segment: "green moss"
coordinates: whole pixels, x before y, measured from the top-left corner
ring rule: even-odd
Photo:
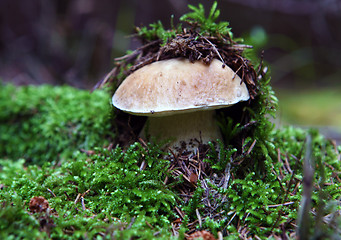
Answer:
[[[91,94],[87,91],[82,91],[66,86],[61,87],[43,86],[32,86],[16,87],[12,85],[0,83],[0,133],[0,156],[13,159],[24,158],[29,161],[40,165],[47,161],[51,161],[58,160],[70,157],[76,151],[80,149],[88,150],[96,146],[108,145],[108,140],[114,135],[111,131],[110,108],[109,98],[106,92],[102,91],[96,91]]]
[[[191,5],[187,6],[193,11],[183,15],[180,19],[181,21],[186,22],[190,24],[199,28],[199,33],[205,35],[211,35],[216,36],[227,35],[232,38],[233,35],[229,27],[229,22],[223,21],[217,22],[217,20],[220,15],[220,11],[217,7],[217,2],[214,2],[206,18],[205,11],[203,4],[199,4],[198,7]]]
[[[158,158],[160,154],[158,147],[152,146],[147,149],[142,148],[137,142],[124,152],[119,147],[111,151],[104,149],[98,149],[95,154],[89,156],[79,153],[76,158],[65,162],[59,167],[54,167],[47,163],[40,168],[34,165],[24,168],[22,160],[14,162],[9,160],[0,160],[2,168],[0,180],[4,188],[0,193],[2,205],[0,214],[7,215],[10,210],[15,216],[8,215],[7,218],[18,218],[24,214],[23,222],[31,227],[39,230],[39,224],[35,218],[27,213],[27,205],[24,207],[24,202],[28,203],[33,196],[44,196],[48,201],[55,214],[51,215],[55,226],[50,228],[50,237],[55,238],[68,238],[69,233],[71,239],[78,238],[91,238],[99,234],[108,235],[112,234],[126,236],[140,236],[146,239],[157,232],[169,235],[170,222],[175,214],[171,211],[176,201],[176,195],[162,183],[168,174],[167,169],[168,161]],[[11,228],[6,230],[7,234],[19,236],[19,232]],[[146,162],[145,170],[140,170],[141,162]],[[121,229],[126,229],[130,222],[134,224],[126,231],[120,232]],[[5,228],[10,219],[0,227]],[[78,194],[82,194],[83,200],[79,198]]]
[[[76,237],[81,239],[118,237],[169,238],[171,234],[171,222],[180,216],[174,211],[175,205],[184,211],[185,217],[183,224],[197,220],[197,209],[203,217],[206,210],[202,201],[203,196],[217,200],[215,211],[223,213],[219,219],[211,218],[202,219],[202,227],[197,229],[206,229],[216,234],[219,230],[232,235],[241,230],[237,226],[245,226],[249,236],[266,236],[280,232],[283,226],[288,234],[295,231],[291,224],[297,220],[303,186],[303,161],[307,147],[306,139],[309,134],[312,139],[312,154],[315,163],[314,186],[312,197],[312,212],[320,211],[325,216],[339,210],[338,200],[341,196],[339,190],[341,186],[339,173],[341,169],[338,150],[315,130],[307,131],[292,127],[276,129],[265,116],[275,110],[270,106],[276,102],[271,95],[271,88],[265,86],[264,95],[259,95],[260,101],[269,103],[257,106],[260,113],[253,115],[261,129],[256,128],[243,144],[246,151],[253,146],[252,150],[247,154],[234,160],[237,149],[220,144],[221,149],[218,154],[213,146],[206,160],[218,176],[225,169],[229,169],[230,179],[227,189],[211,183],[212,191],[207,195],[199,183],[192,198],[187,202],[181,201],[174,186],[178,184],[174,178],[168,185],[163,184],[166,178],[173,179],[168,170],[169,161],[162,158],[164,154],[157,145],[149,145],[146,149],[136,142],[127,149],[116,148],[112,150],[100,147],[88,155],[71,148],[69,157],[57,165],[47,161],[41,166],[34,164],[25,167],[25,160],[8,160],[1,160],[0,183],[1,183],[0,200],[1,227],[3,236],[19,238],[25,235],[43,239],[48,237],[70,239]],[[54,212],[48,216],[53,222],[53,226],[42,228],[41,215],[29,213],[28,203],[33,196],[45,196]],[[324,234],[332,234],[336,227],[325,223],[317,225],[319,219],[312,216],[311,227],[320,229]],[[26,95],[26,101],[21,102],[21,111],[26,113],[34,109],[24,105],[33,103]],[[39,120],[31,121],[31,116],[26,119],[17,119],[23,126],[26,122],[40,124]],[[106,109],[107,101],[97,102],[99,109]],[[21,91],[27,88],[14,89],[11,85],[6,87],[10,92]],[[51,136],[51,142],[59,143],[60,135]],[[50,92],[61,91],[59,87],[48,87]],[[41,97],[40,102],[48,102],[50,96]],[[67,125],[61,125],[60,132],[68,131]],[[68,89],[76,96],[78,91],[83,94],[82,90]],[[71,103],[62,98],[66,95],[60,95],[60,102]],[[180,232],[186,231],[186,225],[182,225]],[[84,200],[79,199],[75,202],[80,193]],[[145,165],[145,170],[140,170],[141,165]],[[49,115],[50,108],[43,113]],[[11,123],[15,118],[7,117]],[[36,87],[38,91],[44,87]],[[12,221],[16,224],[10,227]],[[33,99],[37,96],[30,95]]]
[[[12,191],[9,191],[1,194],[0,220],[0,239],[42,239],[47,238],[47,234],[40,231],[39,221],[35,218],[26,212],[23,207],[24,204],[22,198]]]
[[[340,155],[341,147],[337,147],[323,137],[315,130],[308,131],[292,127],[276,129],[268,117],[274,115],[277,107],[277,100],[270,86],[270,78],[263,74],[256,87],[257,92],[250,104],[245,104],[242,110],[249,118],[246,122],[240,123],[223,115],[220,124],[225,142],[219,142],[219,153],[212,144],[211,149],[204,158],[203,164],[208,164],[210,173],[193,184],[187,201],[180,197],[178,186],[186,187],[184,177],[175,178],[170,167],[169,155],[161,151],[160,145],[134,143],[126,149],[105,147],[114,135],[111,130],[109,95],[102,91],[92,93],[67,87],[38,86],[17,87],[2,84],[0,91],[0,167],[0,237],[4,239],[130,239],[134,238],[149,239],[172,239],[172,228],[177,228],[178,219],[182,219],[178,229],[180,239],[184,238],[186,231],[192,226],[191,230],[208,230],[217,236],[220,231],[229,239],[236,239],[241,233],[245,237],[274,238],[285,234],[295,239],[296,223],[299,229],[307,228],[311,238],[330,237],[340,232],[340,208],[341,168]],[[208,17],[209,21],[199,20],[205,16],[202,6],[192,7],[193,13],[185,15],[186,21],[198,21],[203,28],[211,29],[219,14],[214,3]],[[49,201],[50,208],[49,212],[31,213],[28,206],[30,199],[36,196],[42,196]],[[308,181],[312,181],[311,206],[307,211],[308,218],[306,222],[298,222],[302,217],[302,197]],[[163,26],[159,22],[151,33],[160,39],[167,38]],[[304,165],[311,161],[313,170],[311,180],[304,174]],[[80,153],[79,149],[92,150]],[[237,144],[233,141],[242,138]]]
[[[217,2],[214,2],[207,16],[206,16],[204,7],[201,3],[197,7],[193,5],[188,5],[189,9],[193,12],[186,13],[179,19],[182,23],[191,25],[193,29],[197,30],[199,34],[206,36],[221,36],[226,35],[232,39],[233,35],[229,27],[229,22],[224,21],[216,22],[220,14],[220,10],[217,7]],[[183,33],[183,27],[181,23],[176,26],[173,25],[173,18],[172,16],[171,29],[165,29],[163,25],[160,21],[150,24],[148,28],[145,26],[137,29],[137,33],[142,39],[150,41],[161,39],[163,44],[169,40],[176,37],[177,34]]]
[[[264,161],[262,165],[248,165],[244,170],[244,165],[231,162],[235,149],[224,148],[220,150],[220,155],[209,154],[207,161],[211,163],[217,174],[221,174],[225,168],[225,174],[229,176],[229,182],[228,187],[218,186],[210,179],[205,181],[211,189],[209,195],[203,195],[203,191],[209,191],[201,185],[197,188],[190,201],[182,208],[193,220],[198,219],[195,211],[199,209],[199,215],[204,216],[207,211],[212,212],[211,218],[204,219],[202,229],[209,229],[214,233],[221,231],[226,234],[237,234],[243,227],[248,236],[255,236],[264,237],[273,234],[279,236],[283,231],[290,235],[294,234],[296,229],[291,224],[295,224],[299,216],[298,211],[300,207],[303,190],[303,165],[305,154],[308,148],[305,140],[309,135],[312,139],[312,146],[311,150],[315,172],[312,180],[314,185],[311,198],[312,204],[310,211],[312,212],[310,221],[311,237],[318,236],[313,230],[318,229],[318,234],[328,236],[341,227],[322,221],[322,216],[335,216],[333,221],[337,222],[341,220],[338,216],[341,183],[340,178],[341,165],[339,152],[331,142],[327,140],[315,130],[306,131],[298,128],[288,127],[271,131],[265,143],[260,142],[257,152],[246,157],[245,162],[248,157],[261,156]],[[203,201],[206,201],[210,199],[215,204],[211,209],[203,206]],[[222,216],[216,213],[224,213]],[[317,215],[318,211],[322,215]],[[231,166],[226,168],[227,164]]]

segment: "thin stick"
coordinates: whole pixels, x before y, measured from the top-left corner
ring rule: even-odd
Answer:
[[[303,193],[301,203],[298,216],[298,229],[297,231],[299,239],[303,240],[308,239],[309,235],[310,211],[312,190],[313,190],[314,167],[312,155],[312,140],[310,135],[308,135],[306,145],[306,151],[303,168]]]
[[[86,209],[84,201],[84,197],[82,195],[81,197],[81,202],[83,211],[87,210]]]
[[[47,191],[51,193],[53,197],[57,197],[56,196],[52,191],[52,189],[51,191],[48,187],[47,190]]]
[[[79,192],[74,202],[74,204],[78,204],[76,203],[78,202],[80,197],[81,197],[81,194]]]
[[[267,205],[267,207],[272,208],[278,207],[281,206],[285,206],[290,205],[296,203],[294,202],[285,202],[287,203],[277,204],[271,205]]]
[[[217,54],[220,59],[223,63],[223,67],[224,66],[226,65],[224,61],[219,52],[212,42],[207,39],[206,37],[202,36],[203,38],[204,39],[212,46],[214,50]]]
[[[201,229],[202,225],[202,220],[198,209],[194,210],[196,211],[196,214],[199,222],[199,226]]]

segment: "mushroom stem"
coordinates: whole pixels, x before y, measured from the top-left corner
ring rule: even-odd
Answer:
[[[200,143],[202,144],[206,144],[210,141],[214,141],[222,138],[220,130],[215,121],[215,110],[208,110],[204,111],[200,111],[187,113],[182,113],[168,116],[156,117],[149,117],[147,123],[142,130],[140,134],[141,138],[146,138],[145,134],[156,137],[157,140],[171,140],[169,147],[178,152],[182,150],[193,151],[194,153]]]

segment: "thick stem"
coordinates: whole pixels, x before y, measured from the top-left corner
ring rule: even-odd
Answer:
[[[156,137],[157,140],[171,140],[170,147],[178,152],[183,151],[181,150],[195,151],[199,144],[200,143],[206,144],[210,141],[214,141],[222,138],[219,128],[216,123],[215,114],[215,110],[209,110],[205,111],[200,111],[187,113],[183,113],[169,116],[157,117],[149,117],[147,122],[140,135],[143,139],[146,135]]]

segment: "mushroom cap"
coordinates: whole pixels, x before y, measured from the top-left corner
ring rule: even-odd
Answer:
[[[156,116],[172,115],[177,113],[204,110],[212,110],[227,107],[250,98],[249,93],[246,86],[239,76],[231,69],[215,58],[208,66],[201,61],[191,62],[188,59],[180,58],[166,60],[158,61],[140,68],[128,76],[117,89],[112,99],[113,105],[117,108],[133,115]]]

